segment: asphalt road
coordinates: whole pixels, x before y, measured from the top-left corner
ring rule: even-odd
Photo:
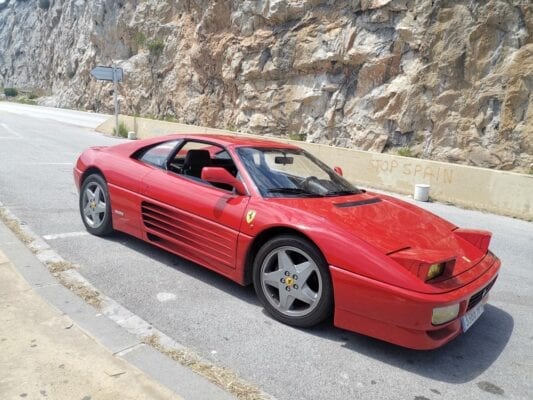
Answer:
[[[267,315],[259,304],[251,287],[242,287],[205,269],[123,234],[103,239],[85,234],[78,210],[78,197],[72,178],[72,167],[78,154],[87,146],[116,144],[121,140],[102,136],[93,130],[106,116],[9,104],[0,102],[0,202],[46,240],[64,258],[79,265],[79,272],[104,293],[179,342],[215,362],[230,368],[279,399],[438,399],[533,399],[533,223],[429,202],[423,206],[461,226],[492,230],[494,235],[491,249],[502,259],[503,267],[484,314],[468,332],[441,349],[425,352],[408,350],[360,335],[336,329],[327,322],[312,330],[300,330],[280,324]]]

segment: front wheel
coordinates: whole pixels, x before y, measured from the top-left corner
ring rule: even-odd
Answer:
[[[253,268],[253,275],[254,287],[259,299],[270,314],[280,321],[289,325],[300,327],[308,327],[318,324],[331,314],[333,300],[331,280],[327,264],[319,250],[309,241],[294,235],[283,235],[274,238],[265,243],[258,252],[255,258]]]
[[[112,224],[111,209],[109,194],[106,182],[100,174],[92,174],[85,179],[82,185],[80,193],[79,202],[80,213],[84,224],[88,232],[94,235],[103,236],[110,234],[113,230]]]

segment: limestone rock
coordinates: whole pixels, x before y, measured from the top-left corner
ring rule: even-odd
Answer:
[[[40,100],[43,104],[112,112],[111,84],[94,80],[88,72],[96,65],[121,64],[126,76],[120,87],[122,112],[174,118],[182,122],[277,136],[298,134],[313,142],[378,151],[394,151],[397,146],[410,146],[413,153],[434,159],[494,168],[528,171],[533,161],[533,10],[532,1],[518,0],[457,1],[395,0],[257,0],[178,0],[112,1],[50,0],[48,9],[40,7],[37,0],[0,2],[0,86],[45,92],[50,96]]]

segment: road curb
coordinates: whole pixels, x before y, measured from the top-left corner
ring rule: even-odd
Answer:
[[[0,249],[37,294],[47,302],[67,315],[81,328],[115,356],[122,358],[177,394],[185,399],[225,400],[234,399],[233,396],[205,378],[172,360],[165,355],[143,342],[143,338],[157,336],[166,347],[181,351],[185,348],[110,298],[101,294],[83,276],[73,269],[59,272],[53,276],[46,264],[66,262],[49,245],[0,203],[0,209],[6,217],[13,221],[17,221],[25,238],[31,240],[27,246],[0,220]],[[72,284],[80,285],[99,294],[101,309],[97,310],[59,282],[63,280]]]

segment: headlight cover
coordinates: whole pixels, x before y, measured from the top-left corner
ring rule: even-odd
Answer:
[[[449,251],[441,251],[414,249],[402,249],[396,252],[388,254],[390,257],[424,282],[427,282],[440,277],[445,278],[452,276],[456,261],[455,256]]]
[[[437,307],[433,309],[432,318],[432,325],[440,325],[450,321],[454,319],[458,316],[460,308],[460,304],[458,303],[447,306],[441,307]]]
[[[446,263],[434,263],[429,266],[425,280],[427,281],[435,278],[441,275],[444,271],[444,270]]]

